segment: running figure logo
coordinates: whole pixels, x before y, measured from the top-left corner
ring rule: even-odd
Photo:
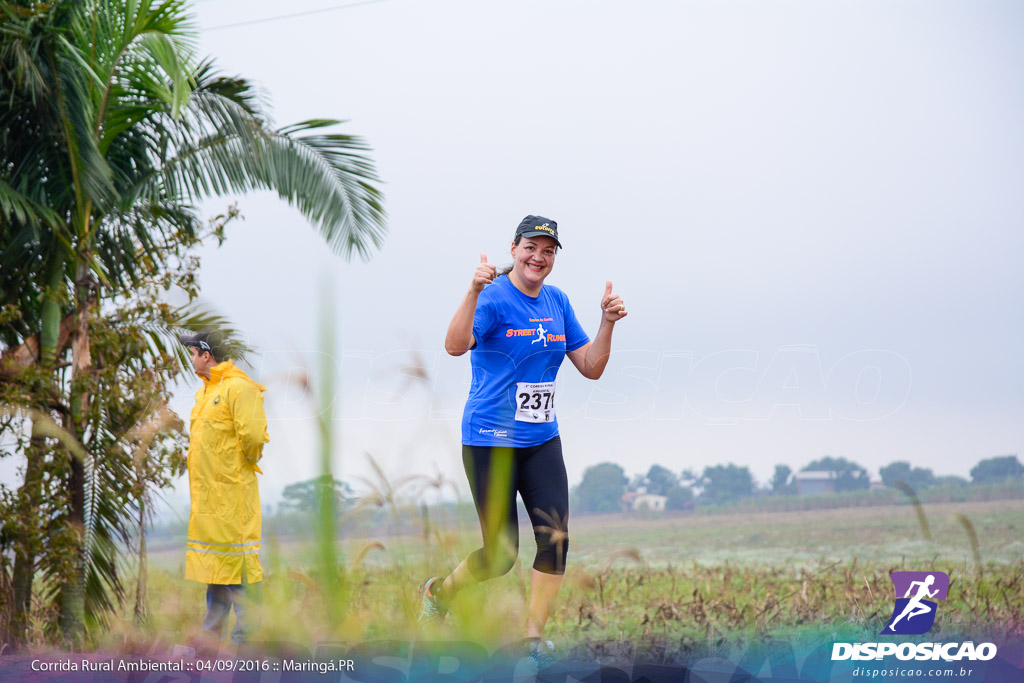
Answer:
[[[538,324],[537,333],[538,336],[530,344],[537,343],[538,341],[542,341],[545,348],[547,345],[547,336],[546,338],[547,330],[541,325],[543,324]]]
[[[949,583],[949,576],[942,572],[932,571],[930,572],[893,572],[890,576],[894,585],[897,597],[892,617],[881,634],[917,635],[924,634],[932,628],[936,614],[937,603],[927,598],[946,600]]]

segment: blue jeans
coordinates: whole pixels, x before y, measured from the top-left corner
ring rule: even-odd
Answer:
[[[217,641],[221,639],[230,613],[233,606],[235,612],[236,622],[231,634],[231,641],[235,644],[243,643],[255,624],[250,623],[252,615],[247,616],[250,595],[246,584],[224,585],[208,584],[206,596],[207,612],[202,624],[202,630],[203,634]]]

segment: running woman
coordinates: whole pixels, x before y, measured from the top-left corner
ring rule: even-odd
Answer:
[[[599,379],[608,361],[614,324],[627,315],[625,304],[608,281],[601,302],[602,316],[597,335],[592,342],[580,325],[565,293],[544,281],[553,268],[559,241],[556,221],[530,214],[518,226],[511,246],[512,268],[499,273],[483,253],[469,289],[451,320],[444,343],[448,353],[457,357],[471,350],[472,383],[462,422],[462,456],[483,533],[483,547],[470,554],[445,578],[432,577],[423,586],[421,620],[442,620],[456,594],[464,587],[508,573],[518,555],[518,523],[515,499],[517,490],[530,517],[537,547],[532,573],[526,634],[538,647],[549,612],[562,581],[568,547],[568,486],[556,416],[555,377],[566,355],[585,378]]]

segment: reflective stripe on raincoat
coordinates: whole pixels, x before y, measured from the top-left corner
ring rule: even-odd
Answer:
[[[261,508],[256,474],[264,443],[269,442],[262,393],[267,388],[255,382],[229,360],[210,368],[210,380],[203,378],[203,387],[199,389],[191,416],[188,462],[191,502],[186,555],[186,578],[209,584],[239,584],[259,582],[263,578],[259,555],[261,536]]]

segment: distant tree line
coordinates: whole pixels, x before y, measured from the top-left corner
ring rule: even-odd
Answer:
[[[790,496],[798,494],[795,473],[785,464],[776,465],[773,475],[765,487],[758,485],[748,467],[731,464],[707,466],[700,474],[688,469],[677,473],[659,464],[653,465],[646,473],[628,477],[620,465],[606,462],[587,468],[580,483],[572,490],[574,509],[584,513],[616,512],[630,507],[637,500],[644,506],[649,499],[636,497],[647,495],[664,496],[664,510],[687,510],[699,505],[720,505],[755,497],[772,496]],[[970,480],[953,475],[937,476],[930,468],[916,467],[905,461],[896,461],[879,469],[884,487],[908,489],[917,492],[937,488],[961,488],[976,484],[992,484],[1005,481],[1024,481],[1024,467],[1015,454],[980,460],[970,472]],[[802,467],[800,472],[827,472],[832,474],[828,480],[835,494],[869,490],[872,484],[866,468],[844,457],[825,456]]]
[[[677,473],[659,464],[652,465],[646,473],[628,477],[620,465],[606,462],[587,468],[580,483],[572,489],[573,510],[585,513],[609,513],[629,509],[630,496],[664,496],[664,509],[672,511],[688,510],[696,507],[728,504],[747,499],[797,495],[794,473],[788,465],[777,465],[767,485],[759,486],[748,467],[731,464],[707,466],[699,474],[689,469]],[[917,492],[941,487],[957,489],[976,484],[991,484],[1006,481],[1024,481],[1024,467],[1015,455],[983,459],[970,472],[971,480],[955,476],[936,476],[931,469],[911,466],[907,461],[896,461],[880,469],[881,480],[885,487],[900,488],[900,482]],[[357,498],[350,485],[341,481],[319,477],[287,485],[283,491],[275,516],[279,524],[300,529],[308,515],[317,515],[326,490],[333,490],[335,501],[334,508],[340,518],[356,506]],[[826,456],[801,467],[803,472],[832,472],[835,495],[869,490],[870,480],[866,469],[845,458]]]
[[[318,515],[326,498],[333,494],[334,500],[334,510],[339,517],[346,512],[354,505],[356,498],[349,484],[324,475],[309,480],[293,483],[285,487],[282,493],[282,497],[277,507],[279,513],[296,513],[302,515]]]

